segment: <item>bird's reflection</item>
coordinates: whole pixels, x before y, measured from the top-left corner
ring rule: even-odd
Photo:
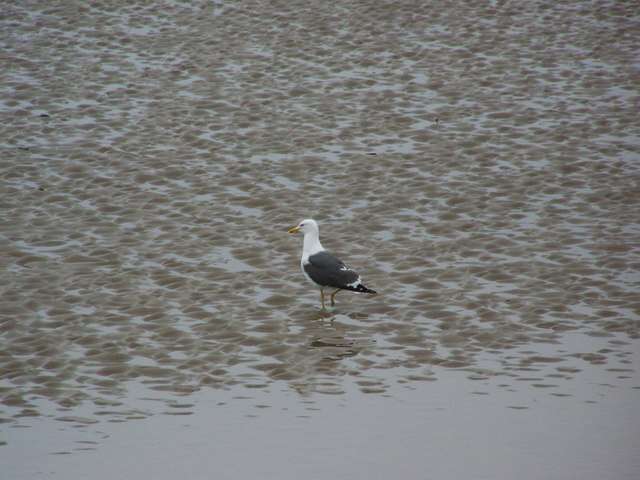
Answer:
[[[337,319],[339,318],[348,320],[352,315],[339,315],[335,312],[322,311],[316,313],[316,321],[309,325],[308,335],[310,339],[308,346],[312,350],[324,353],[323,358],[325,359],[338,360],[355,356],[365,348],[373,343],[370,339],[358,332],[358,328],[343,322]]]

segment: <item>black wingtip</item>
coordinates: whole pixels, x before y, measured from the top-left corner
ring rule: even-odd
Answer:
[[[372,294],[376,294],[378,293],[374,290],[368,288],[361,284],[360,283],[357,287],[357,291],[364,293]]]

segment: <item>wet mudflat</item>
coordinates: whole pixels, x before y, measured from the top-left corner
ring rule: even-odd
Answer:
[[[172,452],[207,452],[207,431],[217,454],[192,465],[192,476],[234,478],[231,451],[244,447],[244,477],[297,478],[296,465],[310,478],[325,478],[337,457],[349,452],[354,463],[339,463],[347,478],[361,478],[363,470],[433,473],[433,478],[473,477],[509,478],[535,465],[529,451],[567,477],[579,470],[582,478],[598,478],[615,467],[616,478],[637,478],[640,423],[631,406],[640,404],[640,142],[637,40],[640,18],[631,4],[470,4],[342,2],[265,2],[51,5],[26,2],[3,7],[0,100],[0,432],[0,457],[16,478],[65,478],[96,467],[94,455],[119,465],[80,475],[131,475],[130,450],[151,437],[146,458],[156,466],[158,479],[186,473],[162,467],[170,437]],[[287,228],[306,216],[318,219],[323,244],[349,261],[380,294],[373,298],[343,293],[329,314],[319,313],[319,297],[299,272],[300,238],[286,235]],[[444,444],[471,463],[422,451],[441,452]],[[490,445],[504,454],[500,464],[485,463]],[[258,459],[271,461],[272,470],[260,471]],[[219,428],[228,442],[212,434]]]

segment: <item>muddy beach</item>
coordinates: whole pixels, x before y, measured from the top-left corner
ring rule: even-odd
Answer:
[[[0,462],[13,478],[129,478],[152,473],[155,478],[325,478],[339,470],[347,478],[499,478],[636,478],[640,471],[640,374],[640,60],[637,53],[640,18],[633,3],[373,2],[257,2],[57,3],[22,2],[3,6],[0,21],[0,384]],[[308,216],[319,220],[323,244],[350,262],[379,293],[375,298],[343,292],[326,315],[320,312],[318,295],[299,270],[301,239],[287,234],[287,229]]]

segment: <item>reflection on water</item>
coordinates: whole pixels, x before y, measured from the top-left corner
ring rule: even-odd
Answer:
[[[15,426],[42,414],[41,403],[53,403],[58,421],[79,425],[144,418],[153,411],[131,401],[131,390],[142,388],[174,414],[189,414],[192,392],[246,387],[246,395],[268,405],[271,386],[280,381],[307,398],[319,393],[341,395],[354,384],[362,393],[385,394],[391,385],[436,380],[442,369],[461,369],[471,382],[500,377],[499,389],[536,388],[563,399],[582,371],[605,370],[611,386],[633,389],[640,328],[639,170],[637,64],[631,5],[593,12],[579,2],[550,8],[531,2],[517,11],[483,5],[431,10],[427,6],[297,5],[262,5],[252,12],[232,5],[172,4],[160,10],[144,7],[12,5],[2,20],[2,39],[8,59],[1,88],[0,175],[2,182],[0,369],[1,421]],[[328,318],[317,312],[317,293],[301,282],[298,264],[300,244],[286,234],[286,226],[303,217],[318,218],[326,246],[345,255],[381,294],[373,299],[344,294]]]

